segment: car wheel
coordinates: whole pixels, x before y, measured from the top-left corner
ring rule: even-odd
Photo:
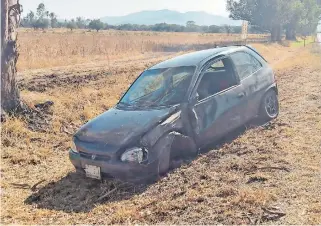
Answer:
[[[160,157],[158,167],[158,175],[161,176],[165,175],[169,170],[170,168],[170,150],[165,150],[167,151],[164,151]]]
[[[278,117],[279,113],[279,106],[278,97],[275,91],[273,90],[269,90],[264,96],[261,103],[260,112],[259,117],[261,120],[268,121],[272,120]]]

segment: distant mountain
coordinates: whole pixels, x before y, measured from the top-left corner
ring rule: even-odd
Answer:
[[[197,25],[221,25],[225,24],[232,25],[241,25],[241,21],[232,20],[226,17],[220,16],[215,15],[200,11],[193,11],[182,13],[175,11],[164,9],[165,10],[149,11],[143,11],[135,13],[130,14],[125,16],[106,17],[100,18],[103,22],[113,25],[117,25],[129,23],[132,24],[138,24],[153,25],[159,23],[186,25],[186,21],[195,21]]]

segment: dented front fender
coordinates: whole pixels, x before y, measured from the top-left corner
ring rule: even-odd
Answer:
[[[182,131],[184,131],[184,124],[180,110],[170,116],[164,121],[158,125],[142,137],[141,144],[149,149],[149,161],[152,161],[160,156],[166,152],[170,152],[170,158],[178,157],[182,157],[185,155],[189,155],[197,153],[197,148],[193,139],[188,136],[183,134]]]
[[[172,131],[178,131],[182,129],[183,128],[183,124],[181,118],[181,111],[179,111],[168,117],[165,121],[155,127],[142,137],[141,144],[146,147],[151,147],[155,145],[156,143],[163,135],[168,133]]]

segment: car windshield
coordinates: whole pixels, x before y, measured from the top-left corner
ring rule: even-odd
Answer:
[[[119,103],[127,106],[140,107],[149,107],[170,106],[178,104],[182,102],[185,96],[190,84],[193,75],[195,71],[195,66],[182,66],[184,67],[179,67],[147,70],[140,75],[120,101]]]

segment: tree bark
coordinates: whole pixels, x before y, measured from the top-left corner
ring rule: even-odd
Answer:
[[[282,26],[280,25],[274,25],[273,27],[272,25],[271,32],[271,41],[274,42],[278,42],[282,41],[282,33],[281,35],[282,29],[281,30]]]
[[[286,29],[286,40],[296,40],[296,33],[294,29],[290,26],[289,25]]]
[[[18,110],[21,108],[20,96],[16,81],[16,76],[17,72],[16,65],[18,57],[17,44],[17,26],[18,28],[21,12],[20,7],[19,0],[1,0],[1,107],[6,113]]]
[[[277,42],[281,42],[282,40],[282,26],[281,25],[277,25],[277,29],[276,27],[277,31]]]
[[[271,40],[272,42],[276,42],[277,40],[277,33],[276,28],[274,25],[271,30]]]

